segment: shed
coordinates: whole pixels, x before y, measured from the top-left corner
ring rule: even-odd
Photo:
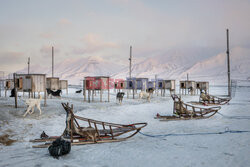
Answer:
[[[14,88],[14,83],[13,79],[6,79],[5,82],[5,90],[10,90]]]
[[[59,78],[57,77],[49,77],[47,78],[46,79],[46,87],[47,89],[56,90],[60,89],[60,87]]]
[[[108,103],[110,100],[110,77],[108,76],[88,76],[84,78],[84,101],[86,101],[86,90],[88,90],[88,100],[90,103],[91,90],[92,92],[92,101],[94,101],[94,95],[95,91],[100,91],[100,101],[102,101],[103,90],[108,90]]]
[[[4,79],[0,79],[0,98],[2,95],[2,90],[4,90],[5,86],[5,80]]]
[[[196,92],[196,82],[194,81],[186,80],[184,81],[180,81],[180,87],[179,91],[183,93],[182,94],[184,93],[183,90],[184,92],[185,90],[185,95],[191,93],[189,94],[194,95]]]
[[[164,97],[165,95],[165,89],[169,90],[171,94],[173,91],[175,94],[176,87],[175,80],[164,80]]]
[[[156,82],[154,81],[148,81],[148,88],[151,88],[155,89],[156,87]]]
[[[14,89],[14,80],[12,79],[6,79],[5,82],[5,87],[4,85],[5,93],[5,97],[7,97],[7,91],[10,90]]]
[[[16,74],[17,91],[18,90],[19,90],[23,92],[44,92],[46,87],[45,88],[46,79],[46,75],[44,74]]]
[[[200,90],[200,92],[203,91],[205,91],[206,94],[209,93],[209,82],[205,81],[200,81],[196,82],[196,87],[197,91]]]
[[[115,91],[117,88],[120,92],[121,89],[126,89],[126,87],[127,85],[125,80],[123,79],[115,79],[114,82],[114,87]]]
[[[68,81],[66,80],[59,80],[59,89],[64,90],[62,89],[66,89],[67,95],[68,93]]]
[[[147,91],[145,90],[148,89],[148,78],[136,78],[136,89]]]
[[[164,80],[162,79],[157,79],[157,83],[156,88],[159,89],[164,89]]]
[[[29,92],[29,96],[31,92],[32,97],[36,97],[35,96],[36,91],[39,95],[42,92],[44,92],[44,103],[46,106],[46,74],[16,74],[16,78],[15,80],[16,84],[17,92]]]
[[[130,78],[127,78],[126,81],[126,89],[136,89],[136,78],[134,77]]]

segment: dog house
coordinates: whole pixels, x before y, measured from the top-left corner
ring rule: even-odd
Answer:
[[[90,97],[92,93],[92,101],[94,101],[94,95],[96,91],[99,91],[100,93],[100,102],[102,102],[103,91],[106,90],[108,90],[108,103],[110,100],[110,77],[108,76],[88,76],[84,78],[84,101],[86,101],[86,90],[88,93],[88,100],[90,103]]]
[[[44,104],[46,104],[46,74],[16,74],[16,78],[15,80],[17,91],[18,92],[29,92],[29,96],[31,92],[31,96],[35,98],[35,93],[37,92],[39,95],[42,91],[44,94],[44,100],[45,100]]]
[[[185,95],[188,94],[194,95],[196,92],[196,82],[194,81],[184,80],[186,81],[180,81],[180,88],[179,90],[180,94],[184,94],[185,91]]]
[[[198,95],[198,90],[200,90],[200,92],[205,91],[206,94],[209,93],[209,82],[203,81],[199,81],[197,82],[196,83],[196,87],[197,93]]]
[[[136,89],[136,78],[134,77],[132,78],[127,78],[126,81],[126,89]]]
[[[119,93],[121,89],[126,89],[126,81],[122,79],[115,79],[113,85],[114,83],[114,90],[119,90]]]
[[[10,90],[14,89],[14,80],[12,79],[6,79],[5,82],[5,87],[4,85],[5,93],[5,97],[7,97],[7,91]]]
[[[164,87],[164,80],[162,79],[157,79],[156,84],[157,82],[156,87],[156,89],[163,89]]]
[[[2,90],[6,89],[5,88],[5,80],[4,79],[0,79],[0,97],[2,97]]]
[[[137,90],[146,91],[147,88],[148,90],[148,78],[141,78],[131,77],[133,78],[128,78],[126,79],[127,87],[126,85],[127,91],[127,96],[129,99],[129,93],[132,89],[133,95],[133,100],[135,96],[134,96],[137,92]]]
[[[176,80],[164,80],[164,97],[165,95],[165,89],[169,90],[170,94],[173,93],[175,93],[176,88],[175,81]]]
[[[14,83],[13,79],[6,79],[5,82],[5,90],[10,90],[14,88]]]
[[[59,90],[60,89],[60,85],[59,78],[57,77],[50,77],[46,78],[46,88],[48,89],[55,90]]]
[[[136,78],[136,89],[147,91],[145,90],[148,89],[148,78]]]
[[[64,90],[65,89],[68,95],[68,81],[66,80],[59,80],[59,88],[60,90]]]
[[[151,88],[155,89],[156,87],[156,82],[154,81],[148,81],[148,88]]]

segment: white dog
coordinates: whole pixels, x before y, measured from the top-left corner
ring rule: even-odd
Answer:
[[[41,111],[42,112],[40,108],[40,103],[42,99],[42,97],[43,96],[39,95],[39,99],[26,99],[25,102],[26,103],[28,107],[27,110],[23,116],[24,118],[28,113],[31,114],[34,112],[35,107],[38,107],[36,108],[40,111],[40,115],[41,115]],[[32,110],[32,112],[29,111]]]
[[[139,93],[139,99],[146,98],[150,103],[150,96],[151,94],[143,91]]]

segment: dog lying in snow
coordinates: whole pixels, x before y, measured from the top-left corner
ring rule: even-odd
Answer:
[[[54,91],[48,88],[46,89],[47,91],[48,97],[49,95],[57,97],[62,97],[60,95],[62,94],[62,90],[59,89],[59,90]]]
[[[149,101],[147,102],[150,102],[150,93],[148,93],[143,91],[139,93],[139,99],[145,98]]]
[[[83,90],[79,90],[75,91],[75,93],[81,93],[82,91]]]
[[[42,97],[43,96],[39,95],[39,99],[33,99],[29,98],[31,99],[26,99],[25,102],[26,103],[28,108],[27,109],[24,115],[22,116],[25,117],[28,113],[31,114],[35,111],[34,110],[36,106],[39,111],[40,111],[40,115],[41,115],[41,111],[42,112],[40,108],[40,103],[42,99]],[[31,109],[32,112],[30,112]]]

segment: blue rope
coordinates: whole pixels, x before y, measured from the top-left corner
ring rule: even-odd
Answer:
[[[223,114],[220,113],[220,112],[216,112],[223,117],[230,119],[250,119],[250,116],[227,116]]]
[[[246,131],[234,130],[229,130],[229,128],[225,128],[225,131],[219,132],[210,132],[192,133],[176,134],[171,134],[155,135],[147,134],[140,132],[138,132],[142,135],[149,137],[155,137],[153,138],[161,137],[176,136],[187,136],[202,135],[215,135],[219,134],[234,133],[250,133],[250,131]]]

